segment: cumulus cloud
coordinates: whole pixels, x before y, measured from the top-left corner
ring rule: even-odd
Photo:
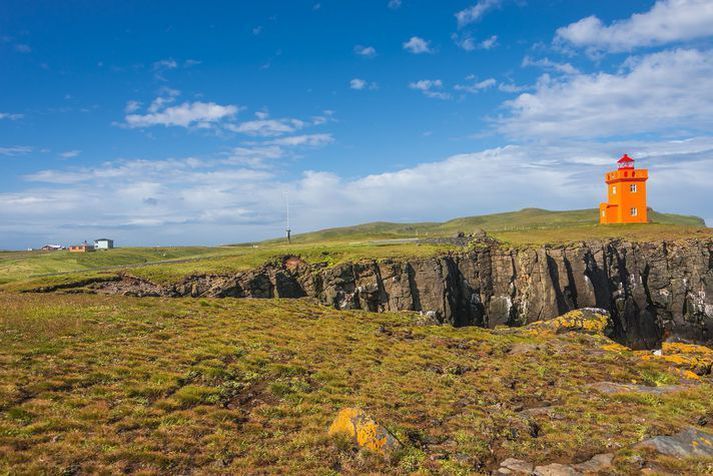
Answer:
[[[413,54],[417,54],[432,53],[434,52],[430,45],[430,41],[425,40],[422,38],[414,36],[407,41],[403,43],[403,48]]]
[[[454,86],[454,89],[460,91],[468,93],[476,93],[481,91],[487,89],[494,87],[498,82],[493,78],[489,78],[479,81],[473,76],[465,78],[471,82],[468,84],[458,84]]]
[[[713,36],[713,3],[709,0],[658,0],[648,12],[634,14],[628,19],[616,21],[606,26],[597,16],[590,16],[557,30],[555,41],[587,48],[593,51],[599,50],[615,52],[620,51],[628,51],[638,47],[644,47]]]
[[[355,78],[350,81],[350,87],[351,89],[360,90],[364,89],[366,87],[367,83],[364,79]]]
[[[402,0],[389,0],[387,4],[388,8],[395,10],[401,7],[402,3]]]
[[[69,150],[71,151],[66,151],[59,154],[61,158],[65,159],[74,158],[80,155],[81,151],[79,150]]]
[[[165,107],[166,98],[157,98],[152,104],[146,114],[133,113],[125,115],[125,126],[132,128],[142,128],[160,125],[165,126],[176,126],[185,127],[194,126],[203,128],[209,127],[226,119],[233,118],[238,111],[238,107],[233,105],[221,105],[211,102],[185,102],[177,106]]]
[[[301,120],[292,118],[274,119],[269,119],[265,114],[259,114],[255,120],[247,121],[237,124],[232,124],[226,125],[226,129],[236,132],[252,136],[269,137],[292,133],[305,127],[306,123]]]
[[[456,13],[455,15],[457,22],[458,28],[461,28],[477,21],[481,19],[485,13],[499,6],[502,0],[480,0],[475,4]]]
[[[454,32],[451,37],[458,47],[466,51],[483,50],[488,50],[497,46],[497,35],[494,35],[481,41],[477,41],[468,34],[460,35]]]
[[[283,137],[269,141],[266,143],[280,146],[312,146],[312,147],[325,145],[333,142],[334,140],[331,134],[327,133],[319,133],[315,134],[308,134]]]
[[[354,47],[354,51],[357,55],[369,58],[376,56],[376,51],[374,47],[370,46],[357,45]]]
[[[545,74],[540,78],[533,93],[525,93],[504,104],[511,114],[499,120],[499,130],[514,137],[602,137],[629,134],[651,133],[677,129],[706,131],[713,125],[713,97],[710,93],[713,89],[713,50],[678,49],[629,58],[618,73],[573,74],[554,79]]]
[[[358,90],[372,89],[377,89],[378,85],[374,82],[369,82],[365,80],[359,78],[355,78],[351,80],[349,84],[351,89]]]
[[[445,100],[451,98],[451,95],[443,90],[443,82],[439,78],[434,80],[421,80],[409,83],[409,88],[420,91],[427,97]]]

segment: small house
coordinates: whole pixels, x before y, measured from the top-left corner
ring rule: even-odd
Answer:
[[[95,247],[89,244],[86,241],[81,244],[77,245],[73,245],[69,246],[69,251],[72,252],[81,252],[79,253],[91,252],[95,251]]]
[[[63,248],[61,245],[57,244],[46,244],[40,249],[43,251],[57,251],[62,249]]]
[[[94,240],[94,245],[95,249],[110,249],[114,248],[114,240],[105,238],[102,238]]]

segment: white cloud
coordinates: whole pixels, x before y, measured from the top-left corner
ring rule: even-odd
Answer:
[[[314,147],[326,145],[332,143],[334,140],[331,134],[327,133],[319,133],[317,134],[308,134],[284,137],[268,141],[267,144],[271,144],[281,146],[288,146],[292,147],[299,146],[310,146]]]
[[[493,35],[486,39],[478,42],[469,35],[471,34],[460,35],[453,33],[451,37],[458,47],[466,51],[472,51],[480,49],[487,50],[494,48],[497,44],[497,35]]]
[[[497,44],[497,39],[498,39],[497,35],[492,35],[492,36],[480,42],[479,46],[483,49],[488,50],[494,48]]]
[[[232,118],[238,111],[238,107],[233,105],[221,105],[211,102],[185,102],[179,105],[170,107],[163,107],[166,100],[158,97],[151,105],[147,114],[126,114],[125,119],[125,126],[132,128],[147,127],[159,125],[187,127],[191,126],[202,127],[209,127],[226,119]]]
[[[401,7],[402,3],[402,0],[389,0],[387,4],[388,8],[395,10]]]
[[[709,0],[659,0],[648,12],[635,14],[625,20],[616,21],[608,26],[595,16],[590,16],[557,30],[555,41],[567,43],[580,47],[585,47],[594,51],[601,50],[614,52],[621,51],[628,51],[634,48],[658,45],[713,36],[713,3]]]
[[[17,52],[24,53],[29,53],[33,50],[32,49],[29,45],[25,44],[16,44],[14,47]]]
[[[377,83],[373,82],[369,82],[365,80],[359,78],[355,78],[351,80],[349,84],[351,89],[358,90],[370,89],[371,90],[377,89],[378,87]]]
[[[355,78],[350,81],[350,87],[351,89],[360,90],[364,89],[366,87],[367,83],[364,79]]]
[[[11,146],[9,147],[0,147],[0,155],[8,156],[12,156],[23,155],[32,152],[32,147],[26,146]]]
[[[443,85],[442,81],[439,79],[434,80],[421,80],[409,83],[409,88],[420,91],[427,97],[446,100],[452,98],[449,93],[442,91]]]
[[[13,113],[6,113],[0,112],[0,120],[4,119],[11,120],[18,120],[24,117],[24,115],[23,114]]]
[[[126,105],[124,109],[125,113],[131,113],[135,112],[140,109],[141,105],[140,101],[131,100],[126,103]]]
[[[678,49],[629,58],[618,73],[575,74],[556,79],[543,75],[538,82],[535,92],[521,95],[505,104],[512,114],[499,120],[500,131],[515,137],[602,137],[627,134],[653,133],[681,129],[708,131],[713,124],[713,86],[713,50],[701,51],[690,49]]]
[[[305,127],[306,123],[302,120],[290,118],[278,119],[267,119],[265,115],[260,115],[257,120],[246,121],[239,124],[229,124],[225,126],[228,130],[252,136],[269,137],[292,133]]]
[[[417,36],[413,36],[407,41],[403,43],[403,48],[411,53],[416,54],[433,53],[434,51],[430,46],[430,41],[427,41]]]
[[[153,63],[153,70],[173,69],[177,68],[178,64],[177,63],[174,59],[163,59],[165,60],[160,60]]]
[[[81,151],[79,150],[70,150],[59,154],[61,158],[67,159],[72,158],[74,158],[80,155]]]
[[[578,72],[580,71],[569,63],[561,63],[552,61],[548,58],[544,58],[537,60],[534,59],[529,56],[524,56],[521,66],[525,67],[532,66],[543,68],[543,69],[571,75],[580,73]]]
[[[500,5],[501,1],[499,0],[479,0],[476,4],[458,12],[454,15],[457,19],[458,29],[477,21],[482,18],[482,16],[490,10]]]
[[[454,86],[455,90],[461,91],[469,93],[476,93],[480,91],[494,87],[498,83],[494,78],[490,78],[476,82],[475,77],[471,76],[467,78],[472,83],[463,85],[459,84]]]
[[[369,58],[373,58],[377,54],[375,48],[371,46],[356,45],[354,48],[354,51],[357,55]]]
[[[511,93],[517,93],[532,89],[535,89],[531,86],[525,85],[518,85],[511,82],[507,83],[500,83],[498,86],[498,90],[502,92]]]

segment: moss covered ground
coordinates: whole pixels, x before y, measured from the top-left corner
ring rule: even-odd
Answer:
[[[641,453],[630,446],[644,438],[693,426],[704,429],[713,421],[713,389],[709,375],[694,379],[684,372],[685,361],[645,358],[600,336],[577,333],[549,333],[544,330],[493,330],[416,325],[417,316],[411,313],[372,313],[331,310],[308,300],[164,299],[114,296],[0,293],[0,474],[106,474],[127,472],[143,474],[484,474],[509,456],[539,464],[581,462],[598,453],[615,452],[615,473],[637,475],[639,454],[665,471],[681,474],[709,474],[713,469],[712,460],[675,459]],[[405,447],[387,459],[326,435],[333,417],[344,407],[362,408],[400,440]],[[606,395],[590,386],[604,381],[655,387],[679,385],[676,391],[659,394],[637,391]]]

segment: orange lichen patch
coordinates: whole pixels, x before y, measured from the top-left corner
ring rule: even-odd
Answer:
[[[539,321],[528,325],[527,329],[536,333],[543,332],[548,332],[557,334],[567,332],[581,332],[589,334],[594,334],[603,335],[606,329],[609,325],[609,317],[592,309],[576,309],[556,318],[544,321]]]
[[[387,430],[376,422],[367,414],[363,410],[355,408],[345,408],[340,411],[331,425],[328,432],[330,436],[341,435],[345,435],[353,439],[358,446],[386,455],[390,452],[401,447],[400,442]]]

